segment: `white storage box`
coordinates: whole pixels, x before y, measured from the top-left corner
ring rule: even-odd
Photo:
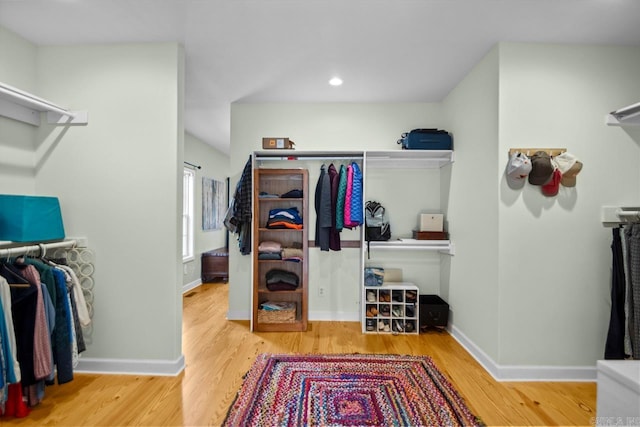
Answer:
[[[443,220],[444,214],[420,214],[420,231],[428,231],[443,232]]]

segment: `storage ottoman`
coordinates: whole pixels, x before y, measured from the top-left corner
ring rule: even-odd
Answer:
[[[210,282],[217,278],[228,280],[228,248],[223,247],[202,253],[201,258],[201,281],[204,283]]]
[[[18,195],[12,195],[0,194],[0,240],[19,242],[38,242],[65,239],[65,234],[58,197]]]
[[[420,295],[419,298],[420,308],[419,306],[420,328],[422,330],[431,327],[446,327],[448,323],[449,305],[442,298],[437,295]]]

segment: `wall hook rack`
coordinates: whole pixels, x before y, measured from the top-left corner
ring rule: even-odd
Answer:
[[[546,152],[549,156],[553,157],[562,154],[568,150],[565,148],[512,148],[508,151],[510,156],[514,154],[519,152],[524,154],[530,157],[537,151],[542,151]]]

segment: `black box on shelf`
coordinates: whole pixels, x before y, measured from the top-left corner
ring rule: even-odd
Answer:
[[[423,329],[430,327],[446,327],[448,323],[449,307],[448,303],[443,300],[439,295],[419,295],[419,302],[420,306],[419,308],[420,328]]]

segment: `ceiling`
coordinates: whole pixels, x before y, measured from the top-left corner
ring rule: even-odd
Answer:
[[[640,1],[636,0],[0,0],[0,25],[39,45],[178,41],[184,46],[186,55],[185,106],[185,127],[188,132],[225,153],[229,152],[230,128],[230,104],[236,102],[360,102],[364,103],[415,102],[437,102],[443,99],[483,56],[499,41],[522,42],[640,45]],[[345,81],[341,87],[329,87],[328,80],[336,74]]]

